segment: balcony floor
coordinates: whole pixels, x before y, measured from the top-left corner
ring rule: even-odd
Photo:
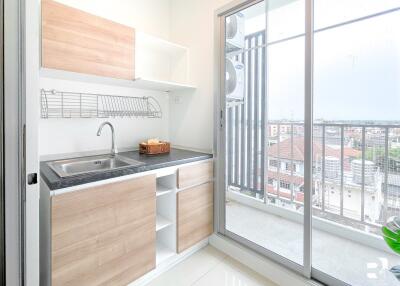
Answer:
[[[400,285],[400,284],[388,270],[395,265],[400,265],[400,256],[393,255],[334,235],[324,231],[313,229],[313,267],[321,271],[352,285],[360,285],[364,286],[373,285]],[[260,245],[280,255],[290,259],[297,263],[301,264],[303,257],[303,225],[276,215],[265,212],[239,203],[231,200],[226,204],[226,226],[228,230]]]

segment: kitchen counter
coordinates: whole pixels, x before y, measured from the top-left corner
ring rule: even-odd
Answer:
[[[48,161],[41,162],[40,169],[41,176],[49,188],[51,190],[55,190],[108,179],[152,170],[162,168],[204,160],[212,158],[212,154],[203,153],[180,149],[171,149],[170,154],[164,154],[151,156],[139,154],[139,151],[123,152],[119,153],[119,155],[145,163],[139,166],[126,166],[128,167],[112,170],[78,175],[69,177],[61,178],[47,165]]]

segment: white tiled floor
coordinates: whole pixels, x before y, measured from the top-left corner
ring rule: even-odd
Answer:
[[[168,271],[158,277],[147,285],[148,286],[220,286],[276,286],[276,285],[243,265],[208,245],[207,247],[194,254]]]

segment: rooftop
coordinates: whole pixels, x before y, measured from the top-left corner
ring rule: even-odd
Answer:
[[[278,144],[275,144],[269,147],[268,151],[268,155],[271,157],[290,160],[293,158],[294,161],[304,161],[304,137],[298,136],[293,138],[293,155],[292,157],[291,143],[292,145],[291,138],[285,139],[279,142],[279,151],[278,148]],[[361,151],[355,149],[350,147],[345,146],[343,151],[345,160],[347,158],[357,158],[361,156]],[[341,154],[341,150],[327,145],[325,147],[325,155],[331,157],[340,158]],[[314,141],[313,144],[313,150],[314,160],[316,161],[321,158],[322,154],[322,144]]]

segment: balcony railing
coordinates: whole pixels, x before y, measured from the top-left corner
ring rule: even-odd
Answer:
[[[314,122],[313,154],[314,161],[313,176],[313,214],[318,216],[360,229],[378,233],[381,225],[392,215],[400,215],[400,123],[375,122]],[[230,188],[273,204],[302,211],[304,194],[303,182],[304,140],[304,130],[302,122],[267,120],[265,75],[265,33],[262,31],[246,36],[245,49],[240,53],[231,55],[234,59],[243,63],[245,67],[245,76],[244,101],[227,106],[227,181]]]
[[[391,124],[348,122],[319,122],[314,124],[313,155],[313,214],[317,216],[362,230],[379,233],[379,228],[391,215],[400,215],[400,124]],[[228,132],[234,130],[229,136],[228,153],[228,185],[232,190],[236,190],[269,203],[296,210],[302,212],[304,193],[303,184],[304,138],[302,122],[268,121],[266,132],[260,132],[261,124],[250,124],[251,129],[245,119],[243,124],[236,118],[237,114],[232,110],[232,121],[228,121]],[[268,135],[264,138],[257,138],[263,133]],[[266,150],[261,150],[259,146],[265,146]]]

